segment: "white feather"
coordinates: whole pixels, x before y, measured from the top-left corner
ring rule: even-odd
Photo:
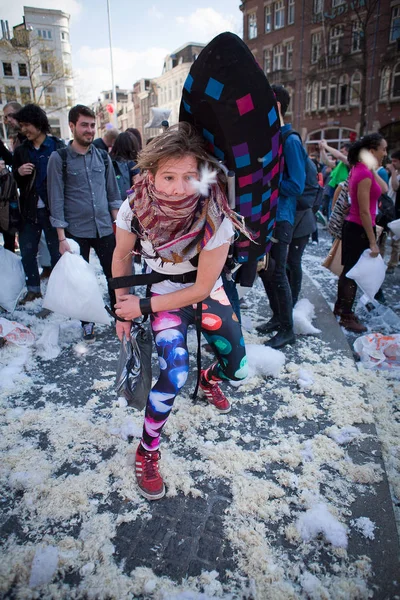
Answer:
[[[373,170],[377,169],[378,167],[378,163],[377,159],[373,156],[371,152],[365,149],[362,149],[359,154],[360,163],[361,162],[366,165],[368,169]]]
[[[217,172],[210,169],[206,166],[202,166],[200,170],[200,176],[199,180],[192,179],[191,184],[194,192],[197,192],[204,196],[207,196],[209,192],[209,187],[217,181]]]

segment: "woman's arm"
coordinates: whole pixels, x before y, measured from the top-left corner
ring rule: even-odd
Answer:
[[[194,284],[178,291],[152,297],[151,302],[152,312],[158,312],[176,309],[191,305],[200,302],[209,296],[217,280],[221,273],[227,257],[230,244],[226,243],[212,250],[203,250],[200,254],[196,280]],[[130,294],[126,294],[119,297],[116,307],[116,311],[117,315],[125,319],[132,320],[142,315],[139,306],[139,297]]]
[[[376,182],[377,182],[381,189],[381,193],[385,195],[388,191],[388,186],[384,180],[380,177],[376,171],[373,171],[373,174]]]
[[[397,175],[397,171],[394,167],[391,163],[387,165],[387,169],[389,170],[390,174],[390,181],[392,189],[396,193],[399,187],[399,181]]]
[[[116,247],[113,254],[112,265],[112,277],[118,277],[127,276],[132,274],[132,256],[131,252],[135,245],[137,236],[131,232],[117,227],[116,230]],[[120,341],[124,332],[126,337],[129,337],[130,329],[131,324],[128,320],[126,323],[116,320],[116,331]],[[130,289],[128,288],[115,289],[117,304],[121,297],[127,295]]]
[[[361,221],[368,238],[372,257],[377,257],[379,254],[379,247],[377,246],[376,239],[373,229],[370,211],[370,201],[371,181],[369,178],[365,178],[358,183],[357,190],[357,197],[359,208],[359,212]]]
[[[324,147],[321,142],[319,142],[320,158],[321,162],[332,169],[336,166],[335,162],[329,159],[326,152]]]
[[[329,146],[325,141],[322,141],[322,146],[325,151],[330,153],[332,156],[341,161],[347,166],[349,166],[347,158],[347,156],[338,150],[334,148]]]

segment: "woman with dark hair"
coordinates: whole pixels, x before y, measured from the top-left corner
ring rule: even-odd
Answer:
[[[378,200],[381,194],[387,192],[387,185],[379,176],[375,170],[381,166],[383,158],[387,155],[387,144],[382,135],[375,133],[366,136],[352,144],[348,153],[348,162],[351,169],[349,177],[349,187],[350,209],[343,226],[342,237],[342,257],[343,271],[339,278],[338,285],[338,295],[333,314],[340,317],[340,325],[351,331],[358,333],[366,331],[366,327],[362,325],[352,310],[356,294],[357,288],[355,281],[345,276],[358,261],[362,253],[369,248],[372,257],[376,257],[380,254],[376,239],[375,222],[377,211]],[[374,162],[376,169],[370,166]],[[364,160],[363,151],[367,153]]]
[[[132,187],[133,181],[133,177],[139,173],[139,169],[135,168],[136,166],[137,155],[139,151],[139,145],[136,137],[128,131],[119,134],[114,143],[110,156],[112,160],[121,195],[121,199],[125,200],[128,191]]]
[[[229,208],[223,184],[209,170],[209,159],[204,142],[187,123],[181,123],[158,136],[140,152],[138,164],[142,174],[136,178],[133,192],[121,206],[117,219],[116,248],[114,252],[112,270],[114,277],[122,277],[132,274],[131,255],[138,240],[149,271],[164,276],[151,286],[150,297],[139,298],[124,287],[117,290],[116,313],[120,319],[115,326],[119,338],[130,335],[131,321],[143,315],[149,315],[159,359],[160,374],[148,397],[142,438],[136,452],[135,470],[140,493],[149,500],[159,499],[165,495],[164,483],[158,470],[160,435],[172,409],[175,398],[187,380],[189,369],[189,356],[187,344],[187,329],[198,317],[205,337],[212,346],[216,357],[211,365],[202,370],[199,385],[208,402],[221,414],[228,413],[232,407],[218,384],[224,380],[241,380],[247,376],[247,360],[241,327],[225,293],[220,275],[236,228],[245,233],[240,218]],[[201,172],[207,172],[199,183]],[[199,315],[199,306],[203,312]]]
[[[139,130],[135,128],[128,128],[126,131],[134,135],[138,142],[139,146],[139,151],[142,150],[142,138],[141,134]]]

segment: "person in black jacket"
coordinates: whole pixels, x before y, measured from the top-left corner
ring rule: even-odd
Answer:
[[[38,248],[42,230],[44,232],[51,259],[51,266],[54,267],[60,257],[58,239],[56,229],[50,224],[47,194],[47,166],[50,155],[56,150],[65,146],[62,140],[48,134],[50,130],[49,124],[46,114],[38,105],[28,104],[14,115],[27,139],[21,145],[16,148],[13,158],[13,172],[20,191],[20,203],[22,224],[19,234],[19,240],[22,262],[26,277],[27,293],[20,303],[24,304],[41,297],[40,286],[40,280],[37,259]]]

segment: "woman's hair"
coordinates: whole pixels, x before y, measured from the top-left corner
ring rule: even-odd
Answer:
[[[381,134],[377,133],[373,133],[365,136],[352,144],[349,149],[347,158],[349,165],[353,166],[359,162],[359,154],[362,149],[368,150],[377,150],[384,138]]]
[[[48,119],[46,114],[44,110],[40,107],[32,103],[28,103],[15,114],[15,119],[20,123],[28,123],[32,125],[43,133],[46,134],[50,132],[50,127]]]
[[[127,128],[126,132],[127,131],[134,135],[138,142],[139,146],[139,150],[143,149],[142,148],[142,139],[141,134],[139,130],[135,128]]]
[[[169,128],[166,132],[161,134],[156,137],[139,152],[137,165],[141,171],[150,171],[154,175],[158,169],[159,163],[165,160],[173,158],[182,158],[188,155],[194,156],[198,163],[208,162],[210,158],[206,150],[205,141],[194,129],[189,123],[182,122]]]
[[[126,131],[119,134],[115,141],[110,154],[111,158],[115,160],[136,161],[139,150],[139,145],[136,137],[128,131]]]

